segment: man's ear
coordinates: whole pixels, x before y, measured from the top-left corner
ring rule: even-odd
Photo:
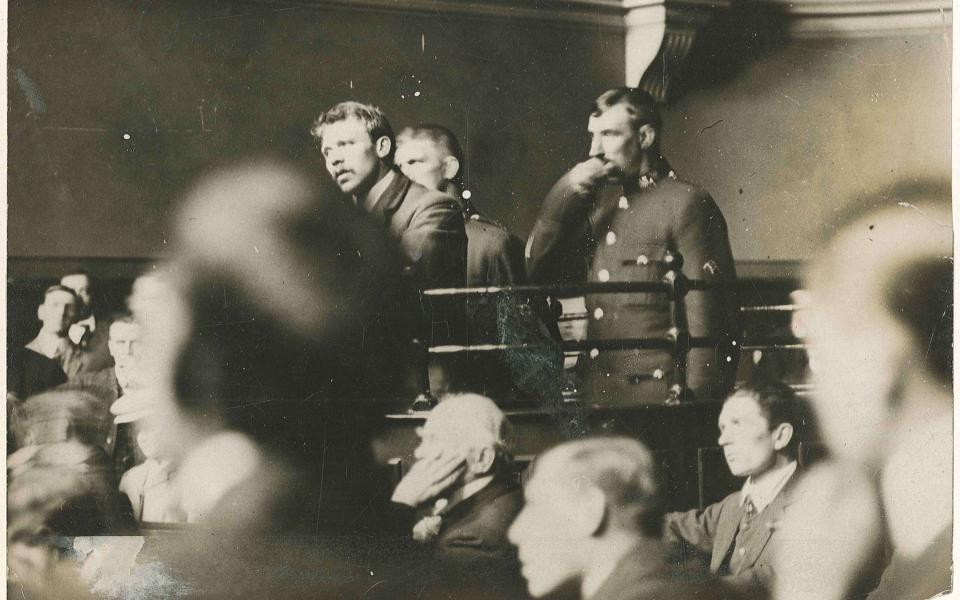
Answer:
[[[643,124],[638,131],[640,138],[642,150],[648,150],[653,147],[657,139],[657,133],[654,127],[649,124]]]
[[[592,485],[581,492],[572,524],[579,536],[586,538],[596,535],[602,528],[606,521],[608,508],[605,496],[602,491]]]
[[[493,468],[496,457],[496,452],[493,447],[488,446],[480,449],[477,453],[475,461],[475,466],[478,475],[488,474]]]
[[[378,138],[375,143],[375,150],[378,157],[382,159],[386,158],[390,153],[394,144],[389,137],[385,135]]]
[[[449,181],[454,179],[459,172],[460,168],[460,164],[458,159],[452,156],[448,156],[443,159],[442,164],[444,180],[445,179]]]
[[[788,423],[782,423],[775,428],[773,438],[775,450],[779,451],[787,447],[792,439],[794,434],[794,428],[792,424]]]

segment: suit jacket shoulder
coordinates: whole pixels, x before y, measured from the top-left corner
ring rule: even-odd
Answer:
[[[472,555],[497,557],[513,555],[513,548],[506,536],[507,529],[522,507],[522,493],[518,485],[503,478],[496,478],[492,482],[475,494],[456,505],[444,516],[442,528],[437,540],[437,546],[446,552],[466,551]]]

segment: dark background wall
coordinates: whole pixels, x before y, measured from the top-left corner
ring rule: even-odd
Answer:
[[[624,36],[622,29],[595,25],[429,13],[366,11],[241,1],[197,2],[37,1],[10,3],[9,82],[9,252],[12,257],[150,257],[162,254],[170,236],[166,220],[181,190],[199,170],[228,157],[271,149],[321,167],[306,130],[322,109],[347,97],[379,103],[397,128],[420,120],[448,124],[465,141],[470,185],[480,206],[523,237],[529,231],[544,193],[560,173],[586,154],[585,113],[597,92],[623,82]],[[860,36],[840,33],[807,40],[784,34],[778,22],[734,15],[700,33],[683,80],[683,91],[665,109],[664,151],[682,176],[709,189],[727,216],[738,261],[798,261],[810,256],[833,214],[845,201],[907,177],[950,174],[949,106],[951,41],[946,32]],[[39,262],[11,263],[14,271],[36,269]]]
[[[529,228],[544,192],[565,167],[585,153],[585,113],[597,91],[623,82],[623,32],[616,28],[531,21],[296,7],[239,2],[198,2],[32,1],[11,2],[9,58],[9,252],[11,256],[141,257],[161,254],[170,236],[166,220],[181,188],[201,169],[222,158],[271,149],[321,166],[307,131],[313,118],[335,102],[351,98],[380,104],[397,128],[422,120],[447,124],[465,141],[470,184],[479,205],[521,234]]]

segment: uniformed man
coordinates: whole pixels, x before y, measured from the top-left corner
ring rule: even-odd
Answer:
[[[467,262],[466,279],[468,287],[506,286],[526,283],[522,241],[501,225],[479,212],[471,201],[472,194],[464,186],[465,158],[459,141],[448,128],[432,123],[403,128],[397,137],[396,162],[405,176],[427,188],[444,192],[458,201],[463,213],[467,242]],[[467,299],[468,342],[472,344],[511,343],[542,343],[543,350],[511,350],[500,356],[483,353],[471,354],[469,387],[499,400],[515,392],[539,397],[559,395],[559,353],[553,349],[554,336],[540,319],[546,311],[543,301],[500,295]]]
[[[608,90],[597,98],[587,126],[592,138],[590,157],[567,172],[548,193],[526,248],[528,276],[538,283],[586,281],[661,281],[668,269],[667,252],[682,255],[683,273],[688,279],[733,284],[736,275],[724,217],[707,192],[680,180],[660,153],[661,118],[652,96],[640,90],[626,87]],[[605,406],[663,402],[670,397],[670,386],[683,383],[698,399],[722,399],[731,387],[738,357],[734,342],[739,333],[738,307],[731,287],[705,291],[690,291],[685,297],[680,314],[692,336],[710,336],[715,345],[689,351],[686,381],[679,381],[678,365],[669,352],[656,350],[591,351],[583,371],[588,400]],[[672,325],[669,297],[662,293],[590,295],[587,299],[590,339],[666,336]]]

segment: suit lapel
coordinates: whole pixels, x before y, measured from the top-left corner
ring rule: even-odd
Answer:
[[[734,543],[742,515],[742,509],[739,504],[741,495],[739,491],[728,496],[723,501],[724,505],[721,511],[711,557],[710,571],[715,574],[719,569],[732,544]]]
[[[500,477],[496,477],[487,485],[476,493],[451,507],[447,512],[443,514],[442,526],[445,530],[448,529],[467,516],[473,514],[473,508],[491,502],[503,494],[510,493],[513,489],[511,482],[507,481]]]
[[[394,179],[377,200],[371,209],[370,214],[385,225],[389,224],[390,220],[395,212],[399,209],[411,185],[411,181],[398,170],[394,169]]]
[[[793,500],[792,489],[795,480],[800,477],[795,472],[781,491],[758,517],[758,526],[763,529],[756,534],[755,543],[747,545],[747,551],[743,558],[743,565],[753,566],[769,541],[775,529],[779,527],[786,509]]]

